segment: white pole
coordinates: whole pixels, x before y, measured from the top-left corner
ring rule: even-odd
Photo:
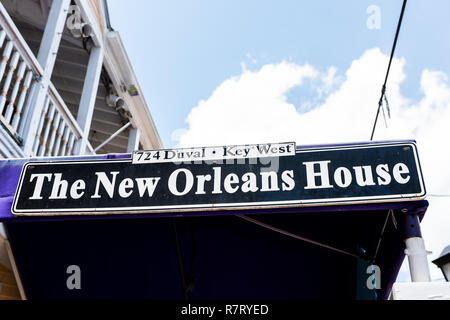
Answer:
[[[118,135],[126,129],[131,125],[131,122],[129,122],[123,126],[102,143],[94,149],[94,152],[96,152],[99,150],[108,143],[112,140]]]
[[[53,1],[46,24],[38,54],[37,59],[43,69],[43,73],[39,81],[35,82],[31,90],[29,99],[25,108],[24,118],[20,125],[19,132],[24,140],[24,145],[23,150],[26,156],[32,156],[32,151],[36,136],[36,132],[38,127],[46,99],[48,88],[55,63],[67,16],[70,0],[63,0],[61,1]]]
[[[88,142],[88,138],[91,126],[96,100],[99,81],[103,64],[104,50],[103,46],[101,46],[92,48],[89,59],[80,102],[77,115],[77,121],[83,133],[83,135],[79,142],[77,143],[75,153],[78,154],[85,154]]]
[[[407,208],[402,210],[403,225],[405,232],[405,247],[406,245],[405,253],[408,257],[410,273],[412,282],[430,282],[431,278],[429,268],[427,257],[428,252],[425,248],[425,244],[421,233],[419,216],[415,213],[408,213]]]
[[[132,153],[136,150],[138,150],[139,146],[140,134],[140,130],[137,128],[130,128],[129,136],[128,140],[127,153]]]
[[[411,278],[412,282],[430,282],[431,280],[428,262],[427,257],[428,252],[425,248],[425,244],[423,238],[419,237],[412,237],[405,240],[406,248],[405,253],[408,257],[409,266]]]

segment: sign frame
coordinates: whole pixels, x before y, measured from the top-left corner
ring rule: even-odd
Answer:
[[[412,147],[420,185],[421,189],[421,193],[406,194],[369,196],[357,197],[302,200],[286,200],[276,201],[254,202],[212,203],[185,205],[172,205],[137,207],[130,206],[126,207],[93,208],[55,209],[17,209],[18,196],[22,188],[24,175],[28,166],[37,164],[42,165],[49,165],[69,163],[91,163],[120,162],[132,164],[132,158],[120,159],[84,160],[33,161],[29,161],[23,165],[11,209],[12,214],[16,216],[56,216],[79,215],[104,215],[165,213],[169,212],[176,213],[202,212],[209,211],[222,211],[245,210],[284,208],[307,207],[324,207],[338,205],[349,205],[377,203],[422,200],[426,198],[426,190],[421,166],[415,142],[411,141],[384,142],[365,144],[357,144],[326,146],[304,146],[300,148],[296,148],[295,153],[345,150],[383,147],[390,146],[407,145]]]

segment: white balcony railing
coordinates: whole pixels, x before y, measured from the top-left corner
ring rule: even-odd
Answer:
[[[32,154],[39,156],[59,156],[72,155],[74,143],[81,138],[80,131],[81,131],[61,98],[52,84],[49,87],[49,92],[46,97],[43,110],[39,122],[33,143]]]
[[[29,94],[29,89],[35,74],[33,69],[20,52],[18,46],[15,45],[14,38],[9,34],[8,29],[4,27],[4,20],[2,16],[0,28],[0,45],[1,51],[0,74],[1,85],[0,98],[0,119],[2,123],[16,139],[19,138],[17,132],[22,119],[23,109],[26,100]]]
[[[43,74],[43,69],[30,49],[4,7],[0,2],[0,121],[17,143],[22,146],[26,143],[31,143],[32,147],[31,153],[25,156],[59,156],[72,155],[75,143],[81,139],[86,139],[69,110],[52,83],[49,84],[44,101],[43,108],[37,107],[30,90],[34,85],[36,90],[40,90],[39,80]],[[34,134],[25,135],[28,130],[25,119],[36,110],[43,110]],[[32,137],[32,141],[23,141],[24,136]],[[92,146],[87,142],[88,150],[93,151]]]

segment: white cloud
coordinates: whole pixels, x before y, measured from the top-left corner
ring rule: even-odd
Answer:
[[[242,74],[226,80],[216,88],[209,98],[201,101],[191,111],[187,119],[188,128],[177,135],[179,147],[290,141],[305,144],[365,141],[369,140],[388,59],[379,49],[369,49],[358,59],[354,60],[343,76],[339,76],[336,68],[330,67],[325,74],[312,66],[285,62],[264,65],[259,70],[251,71],[243,67]],[[394,58],[387,86],[387,94],[391,110],[391,118],[386,129],[381,113],[374,140],[417,139],[428,194],[450,194],[450,171],[448,167],[450,148],[445,147],[450,134],[450,89],[446,75],[438,71],[423,70],[420,85],[423,96],[418,102],[401,95],[400,86],[405,77],[404,70],[405,60]],[[433,251],[430,260],[436,257],[446,245],[450,244],[450,215],[447,211],[450,206],[450,198],[430,198],[430,206],[423,223],[423,233],[428,249]],[[316,94],[325,96],[323,102],[316,105],[309,100],[299,101],[297,106],[288,102],[287,93],[293,88],[302,86],[308,80],[317,85]],[[431,265],[432,278],[443,278],[438,269]],[[306,112],[298,113],[298,106],[309,106]]]
[[[183,128],[181,128],[173,131],[171,135],[171,140],[177,142],[175,141],[179,141],[182,136],[187,132],[187,130]]]
[[[322,85],[318,86],[316,89],[319,97],[320,97],[331,92],[335,87],[337,85],[342,81],[341,77],[337,76],[337,72],[338,70],[336,67],[332,66],[330,67],[329,67],[326,73],[321,77]]]
[[[207,101],[202,100],[191,112],[188,117],[189,128],[185,134],[181,136],[179,145],[187,146],[255,142],[279,140],[292,140],[292,127],[299,115],[296,111],[295,106],[286,102],[285,94],[289,89],[302,84],[305,79],[317,76],[318,72],[308,65],[301,66],[291,63],[283,62],[275,65],[270,64],[262,67],[259,71],[255,72],[244,69],[241,75],[224,81],[213,93]],[[288,125],[279,126],[287,121]]]

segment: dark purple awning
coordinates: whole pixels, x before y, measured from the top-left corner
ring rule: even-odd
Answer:
[[[65,158],[41,158],[0,160],[0,222],[6,223],[14,253],[18,255],[18,268],[25,277],[25,288],[32,297],[44,297],[48,295],[43,286],[33,286],[34,280],[39,277],[28,267],[42,261],[41,254],[52,256],[68,243],[73,243],[76,249],[79,245],[80,238],[69,237],[83,230],[84,247],[80,249],[80,256],[85,254],[85,248],[96,246],[97,250],[109,250],[103,241],[112,241],[117,237],[104,230],[116,228],[113,220],[120,219],[121,231],[126,247],[123,254],[135,247],[139,251],[139,243],[133,238],[141,228],[156,238],[153,244],[157,247],[168,245],[160,227],[168,224],[173,219],[162,219],[152,220],[148,218],[189,217],[204,217],[191,219],[175,219],[181,224],[190,221],[197,226],[196,234],[206,240],[197,244],[199,250],[210,250],[210,241],[215,242],[214,250],[201,258],[207,259],[198,262],[200,268],[214,262],[217,268],[221,268],[225,254],[229,254],[229,259],[237,259],[227,247],[256,249],[259,242],[264,243],[270,238],[274,249],[272,258],[263,254],[268,260],[285,259],[293,263],[295,258],[299,266],[304,266],[301,257],[285,255],[285,251],[279,251],[277,246],[282,246],[287,237],[281,235],[273,236],[274,233],[236,218],[232,215],[255,215],[256,219],[277,225],[302,235],[307,235],[314,240],[318,239],[328,244],[349,244],[348,250],[356,249],[352,245],[362,239],[368,247],[373,248],[377,246],[389,210],[393,210],[397,218],[401,219],[403,215],[417,213],[421,220],[428,206],[427,200],[411,201],[390,201],[386,202],[288,208],[273,208],[242,210],[237,210],[153,213],[90,215],[41,216],[16,216],[11,213],[11,208],[23,165],[29,161],[54,161],[69,160]],[[381,244],[382,255],[376,261],[385,272],[382,277],[381,298],[387,298],[391,287],[396,278],[405,256],[403,242],[405,233],[401,227],[391,226]],[[107,155],[71,157],[72,160],[127,159],[131,154],[111,154]],[[327,249],[307,245],[303,250],[309,254],[309,260],[322,258]],[[224,251],[218,257],[214,256],[214,251],[220,242]],[[247,256],[243,255],[238,258],[250,266],[253,258],[245,260]],[[274,265],[269,269],[284,272],[283,266]],[[31,239],[47,245],[34,248]],[[256,276],[252,270],[248,274],[242,273],[243,277]],[[47,264],[43,262],[39,273],[48,268]],[[298,149],[314,148],[324,146],[303,146]],[[98,225],[85,220],[94,220],[102,220]],[[323,268],[326,273],[326,266],[316,265],[314,269]],[[342,254],[342,263],[350,259]],[[135,254],[130,257],[144,259],[145,255],[139,257]],[[100,224],[105,225],[100,230],[94,228]],[[53,241],[55,235],[62,243]],[[342,265],[342,270],[348,272],[348,268]],[[187,245],[190,241],[184,241],[182,245]],[[86,263],[91,262],[86,255]],[[278,288],[275,279],[274,288]],[[328,146],[345,146],[341,144]],[[108,237],[102,240],[101,235]],[[357,143],[359,145],[372,143]],[[161,232],[161,238],[156,236]],[[39,258],[33,256],[39,253]]]

